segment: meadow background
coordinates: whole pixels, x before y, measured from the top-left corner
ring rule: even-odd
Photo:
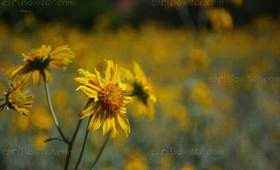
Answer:
[[[253,0],[195,1],[179,0],[161,1],[149,0],[87,1],[82,0],[54,1],[52,5],[35,5],[33,1],[18,1],[14,4],[9,1],[2,0],[0,7],[0,91],[7,91],[11,82],[2,72],[7,69],[24,63],[22,53],[28,54],[31,50],[44,44],[51,45],[53,49],[61,45],[69,45],[76,57],[66,70],[52,69],[54,82],[49,84],[52,102],[61,127],[68,137],[72,136],[79,118],[78,114],[82,111],[87,101],[85,94],[75,90],[79,84],[74,82],[74,78],[79,76],[77,69],[81,68],[93,72],[95,67],[101,72],[105,72],[106,66],[104,59],[111,59],[120,66],[133,69],[132,61],[136,61],[152,81],[157,101],[155,105],[155,118],[152,123],[146,115],[140,118],[135,117],[135,105],[128,105],[126,114],[131,126],[131,132],[127,138],[121,129],[117,140],[110,139],[95,169],[114,170],[172,170],[265,170],[280,170],[280,164],[280,102],[280,27],[279,6],[276,1]],[[28,116],[23,116],[16,112],[4,110],[0,115],[0,169],[7,170],[22,169],[63,169],[67,147],[64,143],[57,141],[42,143],[46,139],[59,136],[47,107],[43,81],[40,86],[34,85],[29,79],[29,89],[35,95],[33,107]],[[80,169],[89,169],[105,139],[100,128],[89,136],[88,142]],[[75,143],[69,169],[73,169],[78,158],[84,137],[87,121],[83,121]]]

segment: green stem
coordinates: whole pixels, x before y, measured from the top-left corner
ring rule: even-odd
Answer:
[[[64,142],[68,144],[69,142],[64,135],[60,127],[54,112],[51,101],[49,93],[49,89],[48,85],[44,71],[42,71],[44,81],[46,94],[49,107],[52,117],[57,128]]]
[[[68,147],[66,160],[64,169],[67,170],[69,165],[71,154],[72,149],[74,141],[76,137],[77,133],[82,121],[82,118],[78,123],[75,131],[73,136],[71,140],[68,144]]]
[[[75,170],[77,170],[81,161],[81,160],[83,156],[84,150],[86,145],[89,132],[89,129],[88,131],[86,127],[86,132],[85,137],[83,143],[82,149],[78,160],[76,164]],[[90,122],[91,119],[93,115],[91,115],[89,119],[87,127],[89,126]]]
[[[108,132],[106,139],[98,154],[92,166],[91,165],[91,170],[93,170],[95,165],[99,159],[106,145],[110,135],[110,132]]]
[[[83,119],[80,119],[76,127],[75,131],[71,140],[69,143],[68,147],[67,156],[65,164],[65,168],[63,169],[67,170],[69,165],[71,154],[72,147],[78,131],[80,127],[82,120]],[[89,99],[89,100],[85,107],[86,109],[87,105],[91,102],[91,99]]]

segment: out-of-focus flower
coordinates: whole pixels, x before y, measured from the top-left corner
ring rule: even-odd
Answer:
[[[67,65],[71,62],[70,58],[74,58],[74,55],[70,48],[69,49],[67,45],[65,45],[58,47],[52,51],[51,50],[51,46],[42,45],[41,48],[32,49],[30,53],[28,55],[22,54],[24,58],[24,61],[27,61],[27,63],[9,69],[4,72],[4,74],[10,74],[9,78],[12,79],[18,79],[18,77],[22,75],[22,80],[25,84],[31,76],[32,74],[33,78],[33,84],[40,84],[40,81],[41,75],[46,78],[47,82],[50,78],[51,83],[52,81],[52,76],[51,72],[50,67],[60,68],[65,70]]]
[[[95,74],[91,74],[87,71],[82,70],[84,69],[78,69],[79,73],[84,75],[86,77],[78,77],[74,80],[83,84],[76,89],[81,90],[85,92],[88,97],[94,101],[87,105],[86,109],[82,111],[79,115],[81,120],[82,119],[87,116],[93,115],[89,124],[88,129],[92,133],[100,127],[103,121],[103,135],[106,135],[110,130],[111,134],[111,137],[116,138],[119,132],[118,129],[118,123],[123,128],[127,136],[130,131],[130,125],[128,120],[124,114],[127,110],[123,106],[131,101],[131,97],[125,96],[126,85],[122,83],[119,79],[119,75],[118,66],[113,64],[113,61],[107,61],[107,67],[105,75],[105,79],[101,78],[100,73],[95,69]]]
[[[130,169],[137,170],[149,170],[149,167],[148,167],[146,159],[144,155],[141,151],[137,150],[136,150],[132,153],[134,154],[131,154],[129,159],[128,159],[124,165],[123,170],[132,170]]]
[[[243,0],[232,0],[232,4],[236,6],[237,7],[241,7],[243,3]]]
[[[193,166],[191,165],[187,165],[179,169],[182,170],[195,170],[197,169]]]
[[[24,108],[31,108],[32,106],[33,101],[29,101],[27,100],[36,97],[32,94],[33,95],[28,95],[29,90],[25,91],[22,91],[26,88],[27,84],[20,82],[14,82],[16,83],[12,83],[9,89],[8,93],[4,92],[3,92],[6,96],[6,101],[0,105],[0,110],[2,111],[6,105],[8,110],[11,108],[19,112],[24,115],[26,115],[30,112]],[[22,85],[22,87],[20,88],[18,87]]]
[[[172,166],[174,163],[174,158],[172,156],[168,155],[163,155],[165,156],[161,156],[160,161],[160,166],[159,170],[170,170],[174,167]]]
[[[210,59],[206,52],[204,50],[200,49],[193,49],[190,54],[190,58],[191,60],[195,65],[203,70],[207,69],[210,61]]]
[[[243,3],[243,0],[224,0],[224,2],[232,3],[235,7],[241,7]]]
[[[13,120],[11,126],[12,126],[11,129],[12,127],[15,131],[17,133],[21,134],[21,135],[25,133],[23,132],[29,132],[31,125],[30,127],[31,123],[31,120],[29,119],[33,116],[27,116],[29,117],[23,116],[13,116]]]
[[[51,129],[53,126],[53,121],[50,115],[47,110],[43,107],[35,107],[34,109],[33,107],[33,112],[31,118],[31,123],[37,128],[35,129],[47,130]]]
[[[189,98],[194,102],[200,103],[200,104],[204,107],[205,111],[209,111],[210,107],[211,109],[213,105],[213,95],[211,90],[207,84],[199,80],[193,88],[190,94]]]
[[[208,15],[209,19],[212,26],[215,30],[219,30],[219,31],[223,30],[230,29],[233,27],[233,20],[230,13],[225,9],[223,8],[211,8],[210,10],[209,8]]]
[[[133,114],[138,117],[142,116],[144,114],[148,115],[148,116],[151,121],[155,118],[154,103],[156,102],[156,98],[154,95],[153,88],[151,82],[151,80],[147,78],[145,74],[140,67],[136,62],[133,62],[134,66],[134,71],[135,77],[129,70],[122,68],[121,71],[121,76],[128,80],[130,84],[129,88],[128,86],[128,91],[131,91],[134,101],[137,101],[137,109]]]
[[[31,142],[36,149],[38,150],[42,150],[46,148],[48,144],[49,143],[45,142],[44,141],[49,138],[44,132],[40,132],[35,136],[37,137],[31,138],[32,141]]]

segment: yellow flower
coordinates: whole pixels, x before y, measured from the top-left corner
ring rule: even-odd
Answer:
[[[195,170],[197,169],[193,166],[191,165],[187,165],[179,169],[182,170]]]
[[[48,136],[43,132],[39,132],[35,137],[31,138],[31,142],[34,147],[38,150],[42,150],[46,148],[48,144],[49,143],[44,142],[47,138],[48,140]]]
[[[147,161],[145,156],[143,152],[135,148],[134,148],[132,153],[129,155],[129,159],[125,162],[123,169],[124,170],[148,170],[150,169],[148,165],[147,166]]]
[[[89,124],[88,129],[92,133],[100,127],[103,121],[103,135],[105,135],[110,131],[112,136],[115,140],[118,135],[118,123],[126,133],[126,137],[130,131],[130,125],[124,113],[126,113],[126,109],[123,106],[131,101],[131,97],[125,96],[126,85],[120,82],[118,70],[118,65],[114,66],[113,61],[107,61],[105,60],[108,66],[107,67],[105,75],[105,79],[101,78],[100,73],[95,69],[95,74],[92,74],[79,68],[78,72],[86,77],[78,77],[74,80],[83,84],[76,89],[81,90],[85,92],[88,97],[94,101],[87,105],[86,109],[82,111],[79,115],[81,120],[82,119],[87,116],[93,115],[91,119]]]
[[[16,83],[12,83],[9,89],[8,93],[3,92],[6,96],[6,102],[0,105],[1,112],[6,105],[8,110],[11,108],[19,112],[24,115],[26,115],[30,112],[24,108],[31,108],[32,106],[33,101],[29,101],[27,100],[36,97],[32,94],[33,95],[27,95],[29,91],[30,90],[24,91],[23,91],[25,87],[26,89],[27,84],[24,83],[20,89],[19,86],[23,83],[21,82],[14,82]]]
[[[209,65],[210,59],[208,55],[205,50],[196,48],[192,50],[191,50],[190,54],[190,58],[193,64],[205,71],[208,67]]]
[[[28,55],[22,54],[24,58],[24,61],[27,61],[27,63],[9,69],[4,72],[4,74],[6,74],[11,73],[9,78],[12,79],[18,79],[18,77],[22,75],[22,80],[25,84],[31,76],[32,74],[33,80],[33,84],[40,84],[40,81],[41,75],[46,78],[47,82],[50,78],[51,83],[52,81],[52,76],[51,72],[50,67],[60,68],[65,70],[67,65],[71,62],[70,58],[74,58],[74,54],[73,53],[67,45],[65,45],[58,47],[52,51],[51,50],[51,46],[42,45],[41,48],[32,49],[30,53]]]
[[[131,83],[131,85],[130,90],[131,88],[133,98],[138,101],[137,104],[137,110],[138,111],[134,112],[138,118],[144,114],[148,115],[148,116],[151,121],[153,120],[155,116],[154,105],[152,105],[156,102],[156,98],[153,93],[153,90],[151,82],[149,78],[147,78],[145,74],[140,67],[136,62],[133,62],[134,66],[134,72],[135,76],[133,76],[133,75],[129,70],[122,68],[121,73],[121,75]]]
[[[215,30],[222,30],[231,29],[233,26],[233,20],[230,13],[226,9],[222,8],[212,8],[208,10],[208,17],[210,22],[212,26]]]

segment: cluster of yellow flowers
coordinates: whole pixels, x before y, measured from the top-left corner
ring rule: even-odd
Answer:
[[[92,115],[92,117],[88,129],[92,133],[103,124],[103,135],[105,135],[109,132],[111,132],[111,137],[116,139],[119,133],[118,128],[119,124],[124,130],[127,136],[130,131],[130,127],[129,122],[125,115],[126,111],[125,105],[131,102],[132,97],[135,97],[142,107],[147,109],[139,114],[148,114],[150,119],[154,120],[154,113],[153,104],[157,101],[153,94],[153,89],[150,81],[146,76],[137,63],[134,62],[135,67],[134,71],[136,76],[132,76],[129,70],[122,69],[128,73],[120,77],[118,65],[115,65],[112,60],[105,60],[107,67],[105,75],[103,79],[95,67],[95,75],[81,69],[77,71],[85,76],[75,78],[75,81],[83,84],[76,89],[81,90],[92,100],[80,114],[79,113],[80,119]],[[34,49],[27,55],[23,54],[24,60],[28,63],[11,68],[4,72],[4,74],[10,74],[9,79],[16,79],[16,83],[11,85],[8,93],[6,93],[6,101],[1,106],[1,110],[7,105],[7,109],[11,108],[25,115],[29,113],[29,111],[23,108],[28,107],[32,107],[32,101],[26,101],[29,99],[34,97],[34,95],[27,95],[28,91],[23,92],[23,90],[27,85],[26,83],[31,76],[33,77],[33,84],[40,84],[41,76],[46,81],[53,81],[52,74],[50,69],[51,67],[60,68],[65,70],[67,65],[71,63],[71,59],[74,58],[74,54],[68,46],[61,46],[52,51],[51,50],[51,46],[42,45],[41,48]],[[126,96],[127,91],[126,90],[127,85],[121,82],[121,79],[124,79],[133,85],[130,89],[130,96]],[[24,85],[20,88],[18,87],[22,84]]]
[[[79,73],[84,75],[84,77],[78,77],[74,80],[82,84],[76,90],[83,90],[89,99],[85,109],[79,114],[80,120],[88,116],[90,116],[87,130],[92,133],[100,127],[103,122],[103,135],[110,133],[112,138],[116,139],[119,133],[119,124],[125,132],[127,137],[130,132],[130,123],[125,115],[126,111],[125,105],[131,102],[132,98],[137,102],[141,103],[141,107],[148,108],[139,113],[149,115],[150,120],[154,120],[154,110],[153,105],[156,101],[151,83],[151,82],[136,62],[134,62],[135,70],[134,68],[135,75],[132,75],[130,71],[123,68],[128,74],[120,74],[120,69],[118,65],[114,64],[112,60],[105,60],[107,67],[104,79],[95,67],[95,75],[81,69],[78,70]],[[4,74],[10,74],[9,79],[15,79],[15,82],[10,87],[8,93],[4,93],[6,97],[0,107],[2,112],[5,106],[8,110],[11,108],[25,115],[26,115],[30,112],[24,108],[31,108],[33,101],[29,101],[29,99],[34,98],[34,95],[28,95],[28,91],[23,91],[27,86],[27,82],[32,75],[33,78],[33,84],[40,84],[41,77],[43,77],[48,101],[51,113],[58,130],[62,138],[61,140],[68,144],[69,147],[72,147],[79,125],[71,141],[67,139],[60,127],[53,110],[49,95],[49,91],[47,83],[48,80],[53,81],[51,70],[52,67],[63,69],[65,70],[67,65],[72,62],[71,59],[75,57],[71,49],[66,45],[58,47],[51,52],[51,46],[42,45],[41,48],[33,49],[28,55],[22,54],[26,63],[9,69],[4,72]],[[127,92],[127,83],[121,83],[121,79],[132,85]],[[65,167],[67,169],[69,164],[70,156],[67,156]],[[38,137],[35,141],[35,145],[39,139],[43,137]],[[79,167],[80,158],[79,160],[76,167]],[[51,138],[45,141],[46,142],[52,140]],[[40,145],[36,147],[40,149]]]

